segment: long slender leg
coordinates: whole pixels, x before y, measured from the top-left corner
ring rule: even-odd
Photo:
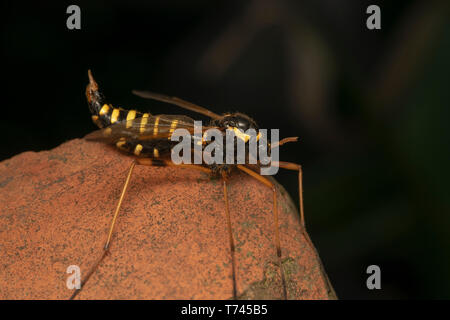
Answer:
[[[133,161],[128,171],[128,174],[117,206],[111,223],[109,232],[107,240],[103,249],[103,252],[101,256],[90,270],[86,276],[81,282],[80,289],[75,290],[70,299],[71,301],[76,297],[83,287],[86,282],[88,281],[91,276],[108,253],[108,250],[115,223],[117,218],[118,213],[122,204],[123,199],[129,184],[130,179],[134,168],[137,162]]]
[[[227,223],[227,227],[229,238],[230,251],[231,255],[232,271],[232,288],[233,299],[237,299],[236,263],[235,254],[235,246],[232,231],[231,220],[229,206],[227,184],[227,178],[225,174],[222,174],[223,185],[226,216]],[[156,162],[152,159],[144,158],[142,159],[137,159],[138,164],[147,165],[159,165],[176,167],[196,169],[210,174],[212,172],[211,169],[199,165],[187,164],[174,164],[173,162],[165,160],[157,160],[160,162]]]
[[[236,271],[235,248],[233,236],[232,232],[231,219],[230,215],[229,206],[226,175],[222,174],[223,185],[224,191],[224,196],[226,211],[227,228],[229,236],[229,241],[231,254],[232,272],[233,292],[232,290],[233,299],[237,299],[237,292]],[[160,160],[164,166],[169,166],[185,168],[190,168],[199,170],[209,174],[212,172],[211,169],[198,165],[188,164],[175,164],[170,161]],[[139,164],[146,165],[155,165],[155,161],[151,159],[144,158],[137,160]]]
[[[106,251],[108,250],[116,220],[117,218],[118,213],[122,204],[123,199],[129,184],[130,179],[134,168],[136,164],[136,162],[132,162],[122,191],[118,204],[116,208],[110,228],[105,246],[104,245],[104,250]]]
[[[316,251],[315,247],[309,235],[306,231],[304,215],[303,200],[302,172],[302,168],[301,165],[293,163],[280,161],[281,162],[273,162],[272,165],[289,170],[298,171],[299,198],[300,221],[302,229],[302,233],[309,244],[311,248],[312,248]],[[326,278],[328,289],[332,294],[332,295],[337,296],[327,276]],[[323,265],[319,256],[316,254],[320,266],[324,274],[326,275],[326,273],[323,268]]]
[[[108,253],[110,251],[104,250],[101,256],[90,270],[83,280],[81,281],[80,285],[80,289],[76,289],[73,293],[69,299],[69,300],[73,300],[83,288],[86,283],[90,278],[94,272],[98,267]]]
[[[81,283],[80,289],[75,290],[70,299],[71,300],[75,298],[92,275],[109,252],[109,247],[114,229],[115,223],[124,197],[130,181],[133,170],[136,164],[151,166],[175,166],[185,168],[190,168],[199,170],[208,173],[212,172],[210,169],[203,167],[199,165],[193,165],[183,164],[177,165],[167,160],[155,160],[147,158],[139,158],[133,161],[128,171],[128,174],[117,206],[111,223],[109,231],[107,240],[103,249],[104,249],[102,254]]]
[[[306,231],[305,221],[304,214],[303,198],[302,171],[301,165],[293,163],[280,161],[278,162],[272,162],[272,165],[282,168],[295,171],[298,171],[298,175],[299,195],[299,199],[300,221],[300,225],[302,234],[304,235],[306,240],[310,245],[310,246],[314,248],[314,246],[310,238],[308,233]]]
[[[233,236],[232,232],[231,219],[230,217],[229,206],[227,188],[227,181],[225,175],[223,174],[222,176],[224,192],[224,196],[226,209],[227,227],[228,229],[229,239],[231,254],[232,270],[233,292],[233,299],[237,299],[237,294],[236,273],[235,248]]]
[[[261,175],[250,169],[242,165],[237,165],[238,169],[248,174],[254,178],[267,186],[272,189],[273,195],[273,204],[274,226],[275,240],[276,248],[281,277],[283,289],[283,298],[287,301],[287,293],[285,277],[283,270],[282,262],[281,258],[282,256],[280,240],[279,231],[278,211],[277,198],[277,194],[275,186],[271,181]]]
[[[303,203],[303,199],[302,170],[301,165],[293,163],[280,161],[279,162],[275,162],[271,164],[273,165],[282,168],[295,171],[298,171],[298,175],[299,197],[299,202],[300,218],[300,222],[302,227],[305,228],[304,208]]]

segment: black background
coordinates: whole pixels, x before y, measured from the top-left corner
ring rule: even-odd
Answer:
[[[304,169],[305,206],[308,229],[338,295],[341,299],[450,298],[449,171],[449,70],[450,44],[449,11],[444,1],[268,1],[132,1],[105,1],[67,2],[2,2],[2,73],[3,79],[0,135],[2,142],[0,161],[22,152],[50,149],[68,140],[82,137],[94,129],[84,95],[88,67],[92,70],[107,98],[114,105],[159,113],[178,113],[181,109],[169,105],[146,101],[131,95],[131,89],[143,89],[177,96],[207,107],[215,112],[240,111],[251,115],[262,128],[279,128],[281,136],[300,136],[300,143],[284,146],[279,156],[284,160],[300,163]],[[372,264],[380,265],[382,273],[382,290],[369,291],[366,287],[366,267]],[[382,15],[382,30],[366,29],[366,9],[369,4],[379,4]],[[81,30],[68,30],[66,9],[72,3],[81,7]],[[296,201],[296,175],[280,171],[277,177]]]

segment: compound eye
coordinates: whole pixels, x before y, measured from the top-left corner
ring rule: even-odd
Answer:
[[[238,128],[244,131],[246,131],[249,127],[249,123],[246,121],[242,120],[238,120],[237,125]]]

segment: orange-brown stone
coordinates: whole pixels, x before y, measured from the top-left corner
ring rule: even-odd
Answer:
[[[76,138],[50,151],[23,153],[0,163],[0,299],[67,299],[74,293],[65,286],[69,275],[66,271],[69,265],[79,265],[83,277],[101,255],[115,207],[118,201],[131,159],[110,147]],[[227,299],[232,297],[231,263],[221,180],[213,179],[203,172],[180,168],[163,168],[136,166],[119,215],[109,253],[78,295],[78,299]],[[229,196],[233,231],[236,247],[238,296],[244,299],[277,299],[283,297],[274,241],[271,190],[244,174],[237,173],[229,180]],[[289,299],[329,299],[335,297],[316,252],[305,232],[299,226],[297,209],[281,186],[279,190],[280,227],[283,261]]]

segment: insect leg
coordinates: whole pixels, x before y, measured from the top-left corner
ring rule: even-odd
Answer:
[[[235,248],[234,241],[232,233],[231,221],[229,207],[228,197],[227,182],[225,174],[222,175],[224,193],[224,197],[226,210],[227,228],[229,236],[230,249],[231,253],[232,272],[233,292],[232,290],[233,299],[237,299],[237,292],[236,271]],[[199,165],[189,164],[175,164],[168,160],[158,160],[147,158],[139,158],[136,160],[138,164],[147,165],[151,165],[168,166],[185,168],[196,169],[210,174],[212,172],[211,169]]]
[[[277,194],[275,186],[272,182],[263,176],[248,168],[242,165],[237,165],[238,169],[248,174],[260,182],[272,189],[273,195],[273,205],[274,225],[275,241],[277,252],[278,261],[280,269],[282,283],[283,289],[283,298],[287,301],[287,293],[285,277],[284,273],[281,259],[282,255],[281,248],[279,233],[278,209],[277,202]]]
[[[112,235],[116,220],[125,194],[128,187],[131,176],[136,163],[137,162],[133,161],[129,169],[127,177],[117,206],[113,217],[108,236],[104,249],[106,251],[108,250]]]
[[[224,197],[226,210],[227,228],[229,236],[230,249],[231,253],[232,272],[233,292],[232,290],[233,300],[237,298],[236,270],[235,250],[234,239],[233,240],[231,221],[229,207],[227,186],[227,182],[225,174],[222,175],[224,193]],[[174,164],[173,162],[166,160],[159,160],[161,166],[168,166],[185,168],[196,169],[210,174],[212,172],[211,169],[199,165],[189,164]],[[141,159],[137,159],[137,163],[145,165],[155,165],[155,160],[146,158]]]
[[[302,232],[306,240],[309,244],[311,248],[316,248],[312,242],[308,233],[306,232],[304,215],[303,198],[302,174],[302,169],[301,165],[293,163],[280,161],[278,162],[272,162],[272,165],[289,170],[298,171],[299,196],[300,223],[301,224]],[[327,276],[326,277],[326,282],[330,292],[335,296],[337,296]],[[323,272],[326,276],[326,272],[323,269],[323,265],[319,256],[317,254],[316,257]]]
[[[301,165],[293,163],[281,161],[277,162],[273,162],[272,165],[289,170],[298,171],[298,175],[299,197],[299,202],[300,218],[300,222],[302,227],[305,228],[304,208],[303,203],[303,199],[302,170]]]
[[[80,285],[80,289],[76,289],[73,293],[69,299],[69,300],[73,300],[83,288],[86,283],[90,278],[94,272],[95,271],[106,256],[108,253],[108,251],[107,250],[103,250],[103,252],[101,256],[90,270],[83,280],[81,281]]]
[[[227,224],[231,254],[232,270],[233,292],[233,299],[237,299],[236,271],[235,250],[234,240],[233,238],[231,222],[230,214],[229,209],[228,195],[227,188],[227,182],[225,174],[222,175],[222,176],[224,192],[224,196],[226,211]]]
[[[75,291],[70,298],[71,301],[76,297],[83,287],[106,256],[108,254],[108,250],[115,223],[125,194],[128,187],[131,176],[136,163],[137,162],[133,161],[128,171],[128,173],[121,195],[119,199],[119,202],[116,208],[111,224],[107,240],[105,244],[103,252],[101,256],[90,270],[86,276],[84,280],[81,281],[80,288]]]
[[[156,160],[148,158],[137,158],[132,163],[128,171],[128,174],[117,206],[111,224],[107,240],[104,247],[103,253],[88,273],[85,278],[81,283],[80,289],[75,290],[70,299],[71,301],[75,298],[92,275],[109,252],[109,246],[117,217],[125,194],[128,187],[131,176],[134,168],[137,164],[141,165],[154,166],[173,166],[189,168],[196,169],[207,173],[211,173],[211,170],[205,167],[198,165],[193,165],[183,164],[177,165],[167,160]]]

